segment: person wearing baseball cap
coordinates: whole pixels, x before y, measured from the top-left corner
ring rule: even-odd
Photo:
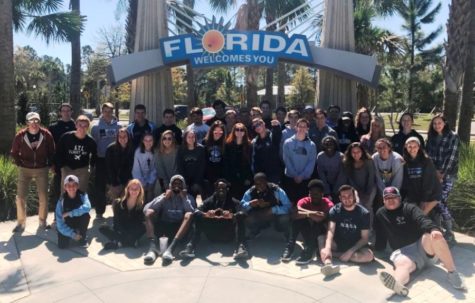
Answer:
[[[71,238],[77,242],[79,246],[86,248],[88,244],[86,234],[90,219],[89,211],[92,208],[87,194],[79,190],[79,178],[74,175],[68,175],[63,180],[64,191],[57,203],[55,212],[56,226],[58,234],[58,248],[63,249],[69,247]]]
[[[466,290],[466,286],[463,278],[461,274],[457,272],[452,255],[440,229],[436,226],[432,220],[425,216],[421,209],[412,203],[402,203],[400,191],[395,187],[391,186],[385,188],[383,191],[384,206],[379,209],[376,214],[376,219],[379,221],[393,251],[390,258],[394,266],[394,272],[382,271],[379,276],[384,286],[390,289],[395,293],[402,296],[407,296],[409,291],[405,285],[409,282],[411,273],[433,264],[432,259],[437,257],[448,272],[448,278],[449,282],[455,289],[462,290]]]
[[[39,203],[39,225],[38,229],[44,229],[48,228],[47,222],[48,206],[48,172],[49,168],[52,164],[53,157],[55,150],[55,146],[53,138],[51,134],[47,129],[40,126],[41,119],[39,114],[35,112],[29,112],[26,116],[26,121],[27,127],[19,131],[14,138],[10,153],[15,163],[18,167],[18,176],[16,201],[17,215],[17,224],[13,231],[19,233],[24,232],[26,221],[26,199],[28,194],[30,182],[34,179],[36,183]]]

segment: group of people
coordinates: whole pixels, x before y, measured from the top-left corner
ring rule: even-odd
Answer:
[[[282,262],[291,262],[298,235],[303,237],[303,249],[296,264],[308,264],[317,253],[323,265],[321,270],[324,275],[333,275],[339,272],[339,266],[332,263],[334,257],[344,262],[367,263],[374,259],[373,251],[385,249],[387,242],[394,251],[390,258],[396,267],[394,273],[382,272],[380,277],[384,285],[401,295],[406,295],[410,273],[429,264],[433,257],[440,259],[448,272],[449,280],[455,288],[465,289],[463,278],[456,270],[448,244],[454,242],[451,215],[446,201],[457,177],[459,140],[442,115],[435,115],[431,121],[426,142],[414,128],[412,113],[401,114],[399,132],[390,138],[386,136],[383,119],[362,107],[356,114],[341,111],[338,106],[330,106],[326,111],[308,106],[302,110],[277,108],[273,115],[270,102],[264,101],[257,108],[226,109],[224,101],[217,100],[213,104],[217,116],[205,122],[201,108],[191,108],[186,128],[182,130],[176,124],[174,110],[165,109],[160,127],[146,119],[146,107],[139,104],[134,107],[134,121],[125,127],[113,115],[113,104],[103,103],[99,120],[89,131],[91,121],[83,114],[72,120],[72,107],[65,102],[59,109],[60,119],[47,129],[40,126],[40,116],[33,112],[26,114],[27,127],[18,132],[13,142],[11,154],[19,169],[17,193],[17,224],[13,232],[23,232],[26,221],[26,197],[31,180],[36,179],[39,199],[39,229],[47,229],[48,199],[48,172],[50,167],[54,174],[50,190],[56,202],[55,220],[59,248],[69,247],[71,239],[86,247],[91,204],[95,207],[96,219],[102,220],[107,204],[112,203],[113,226],[102,225],[98,230],[108,238],[104,249],[116,249],[123,246],[137,246],[144,235],[148,238],[149,248],[143,259],[146,264],[153,264],[159,255],[166,262],[172,262],[179,246],[178,257],[194,258],[202,233],[211,241],[235,241],[235,260],[249,258],[249,240],[258,237],[263,229],[270,226],[283,233],[286,242],[281,258]],[[167,238],[167,248],[161,250],[157,240],[163,237]],[[87,193],[91,187],[91,202]],[[197,205],[198,195],[203,202]]]

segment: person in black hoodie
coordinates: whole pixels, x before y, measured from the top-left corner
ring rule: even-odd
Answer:
[[[404,285],[409,282],[411,273],[433,263],[431,259],[435,257],[441,260],[442,264],[448,272],[448,279],[450,283],[455,289],[466,290],[466,288],[463,277],[457,272],[452,255],[440,229],[427,217],[423,213],[418,207],[410,203],[401,203],[401,197],[399,191],[396,187],[386,187],[383,192],[384,206],[379,209],[376,214],[376,218],[380,223],[388,239],[390,246],[394,250],[390,258],[394,265],[394,273],[390,273],[386,271],[380,272],[380,279],[384,286],[392,290],[398,295],[407,296],[409,291]]]
[[[127,184],[124,196],[114,204],[113,230],[108,226],[104,225],[99,228],[99,231],[107,237],[111,241],[104,244],[104,249],[116,249],[123,246],[129,246],[136,247],[140,238],[145,234],[144,215],[143,211],[144,201],[144,191],[139,179],[132,179]]]
[[[421,148],[421,143],[417,137],[411,137],[406,140],[404,152],[403,156],[405,161],[403,179],[403,183],[401,189],[401,193],[404,201],[415,204],[420,207],[425,215],[429,215],[434,208],[438,205],[441,198],[441,185],[438,181],[436,170],[432,161]],[[437,208],[433,211],[436,212]]]
[[[205,148],[206,154],[206,164],[205,177],[207,182],[205,184],[205,192],[206,196],[210,196],[213,191],[213,185],[216,180],[222,177],[224,162],[224,150],[226,134],[225,133],[225,126],[219,119],[211,125],[203,142]]]
[[[154,129],[153,131],[154,141],[159,144],[161,137],[162,133],[166,131],[166,130],[170,130],[173,131],[177,145],[181,145],[182,143],[182,131],[176,124],[176,120],[175,113],[173,109],[168,108],[163,111],[163,120],[162,118],[163,124],[159,127]]]
[[[134,160],[134,149],[132,141],[126,127],[124,127],[118,130],[116,141],[108,146],[106,150],[106,154],[105,158],[106,162],[106,182],[108,189],[107,193],[109,201],[113,201],[117,199],[121,196],[128,181],[133,178],[131,174]]]
[[[190,242],[186,245],[185,249],[180,252],[180,256],[186,258],[194,258],[196,245],[199,243],[202,231],[211,242],[229,242],[237,238],[237,248],[234,255],[234,259],[244,259],[248,257],[248,254],[245,242],[245,215],[242,211],[237,211],[240,201],[234,198],[229,194],[230,184],[224,179],[218,179],[214,184],[215,192],[208,198],[207,198],[194,214],[194,233]]]
[[[206,165],[205,154],[205,150],[203,146],[197,143],[196,135],[192,129],[184,132],[184,143],[179,149],[177,155],[177,161],[178,171],[185,179],[188,186],[188,190],[195,199],[198,194],[203,194],[203,183]]]
[[[405,112],[401,117],[399,121],[399,132],[392,136],[391,141],[393,148],[393,150],[402,155],[404,151],[405,144],[407,139],[411,137],[417,137],[421,143],[421,148],[424,149],[424,140],[422,136],[418,132],[412,128],[414,120],[413,114],[409,112]]]
[[[353,114],[347,111],[343,113],[341,118],[339,118],[337,127],[333,129],[337,132],[338,137],[339,151],[346,151],[347,147],[353,142],[358,142],[359,140],[353,120]]]
[[[270,131],[266,129],[264,121],[260,118],[254,118],[252,126],[257,135],[252,141],[252,152],[251,165],[253,174],[264,173],[267,177],[269,181],[276,184],[280,184],[282,174],[281,161],[279,155],[280,144],[282,133],[282,129],[279,122],[276,120],[271,120],[272,130]]]

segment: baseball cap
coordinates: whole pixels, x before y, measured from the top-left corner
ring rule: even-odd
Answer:
[[[79,185],[79,180],[77,176],[73,175],[68,175],[64,180],[64,185],[66,185],[68,183],[73,182]]]
[[[30,121],[34,119],[36,119],[40,121],[41,121],[40,116],[38,113],[34,112],[29,112],[26,116],[26,121]]]
[[[312,112],[314,111],[314,107],[311,105],[306,105],[304,109],[305,112]]]
[[[383,198],[389,197],[393,197],[395,196],[400,197],[400,193],[398,189],[396,187],[390,186],[391,187],[386,187],[383,192]]]

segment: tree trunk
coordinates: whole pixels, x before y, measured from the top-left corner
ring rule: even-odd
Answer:
[[[0,112],[0,129],[2,130],[2,134],[0,137],[0,153],[7,154],[10,150],[15,131],[16,122],[15,105],[14,69],[13,60],[13,40],[12,17],[12,0],[0,0],[0,105],[2,109]]]
[[[81,85],[81,52],[80,33],[72,35],[71,42],[71,71],[70,80],[70,102],[72,106],[73,110],[73,117],[76,118],[81,112],[81,91],[80,93]],[[80,0],[71,0],[71,10],[79,15],[80,15]]]
[[[277,77],[278,82],[277,101],[277,106],[285,106],[285,86],[286,76],[285,63],[283,62],[279,62],[278,65],[278,79]]]
[[[460,117],[458,127],[458,133],[462,142],[470,143],[471,125],[473,114],[473,110],[474,96],[473,92],[475,77],[474,78],[475,58],[475,0],[471,0],[471,9],[470,24],[469,47],[465,67],[465,71],[463,89],[462,100],[460,112]]]
[[[265,87],[265,98],[263,99],[270,101],[273,106],[276,105],[276,101],[273,95],[273,79],[274,69],[272,68],[266,68]]]
[[[187,87],[187,103],[190,109],[197,106],[197,98],[195,98],[195,89],[194,76],[194,72],[193,68],[189,62],[186,66],[186,70],[187,74],[186,73]]]

